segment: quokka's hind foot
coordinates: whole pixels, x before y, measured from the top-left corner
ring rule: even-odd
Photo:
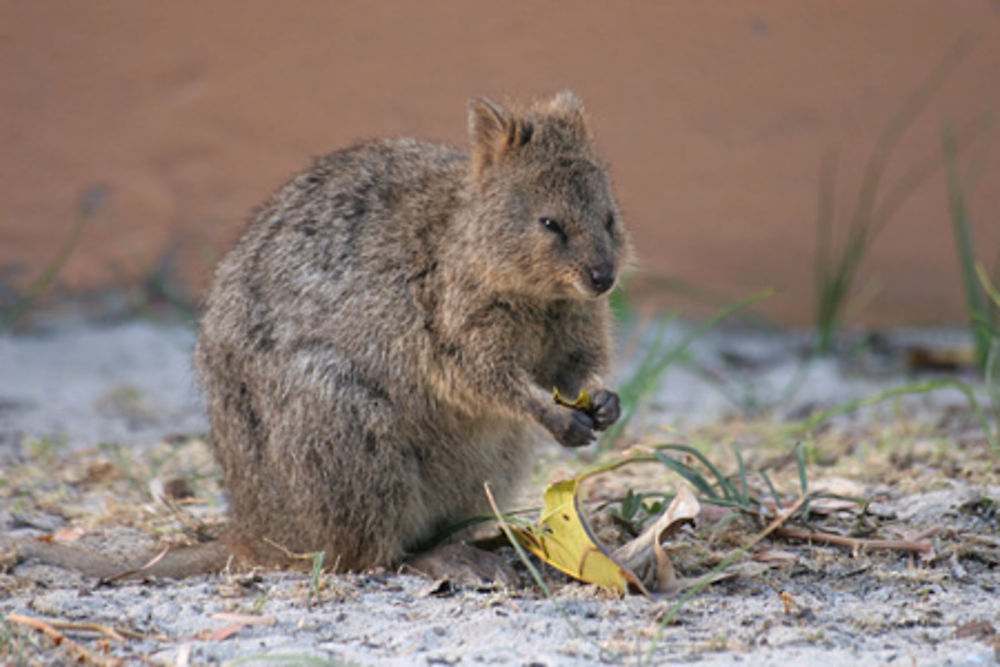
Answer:
[[[494,553],[473,547],[461,542],[443,545],[411,557],[404,562],[402,570],[406,572],[413,572],[434,579],[447,579],[459,587],[477,588],[498,585],[510,588],[517,587],[520,583],[518,575],[506,560]]]

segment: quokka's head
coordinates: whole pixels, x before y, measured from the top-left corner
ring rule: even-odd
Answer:
[[[470,102],[469,126],[472,149],[469,178],[470,197],[468,213],[473,216],[476,241],[485,246],[484,275],[501,289],[556,298],[595,298],[610,291],[630,253],[627,234],[611,189],[606,168],[595,155],[582,103],[573,93],[564,90],[553,98],[525,109],[503,108],[479,97]]]

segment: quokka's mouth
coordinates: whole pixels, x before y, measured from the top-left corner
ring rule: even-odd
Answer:
[[[598,287],[593,285],[585,276],[582,275],[571,282],[576,292],[582,297],[586,299],[597,299],[605,295],[612,290],[617,281],[613,279],[610,284]]]

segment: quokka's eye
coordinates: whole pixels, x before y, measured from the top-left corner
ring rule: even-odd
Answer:
[[[562,240],[566,241],[566,236],[560,224],[554,219],[547,217],[543,217],[539,219],[539,223],[547,230],[559,236]]]

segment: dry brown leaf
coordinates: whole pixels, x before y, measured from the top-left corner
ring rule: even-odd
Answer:
[[[682,486],[673,500],[661,516],[637,537],[614,552],[613,557],[637,575],[648,589],[658,591],[672,591],[677,589],[677,577],[671,562],[662,544],[684,524],[693,522],[701,509],[700,504],[688,488]]]

